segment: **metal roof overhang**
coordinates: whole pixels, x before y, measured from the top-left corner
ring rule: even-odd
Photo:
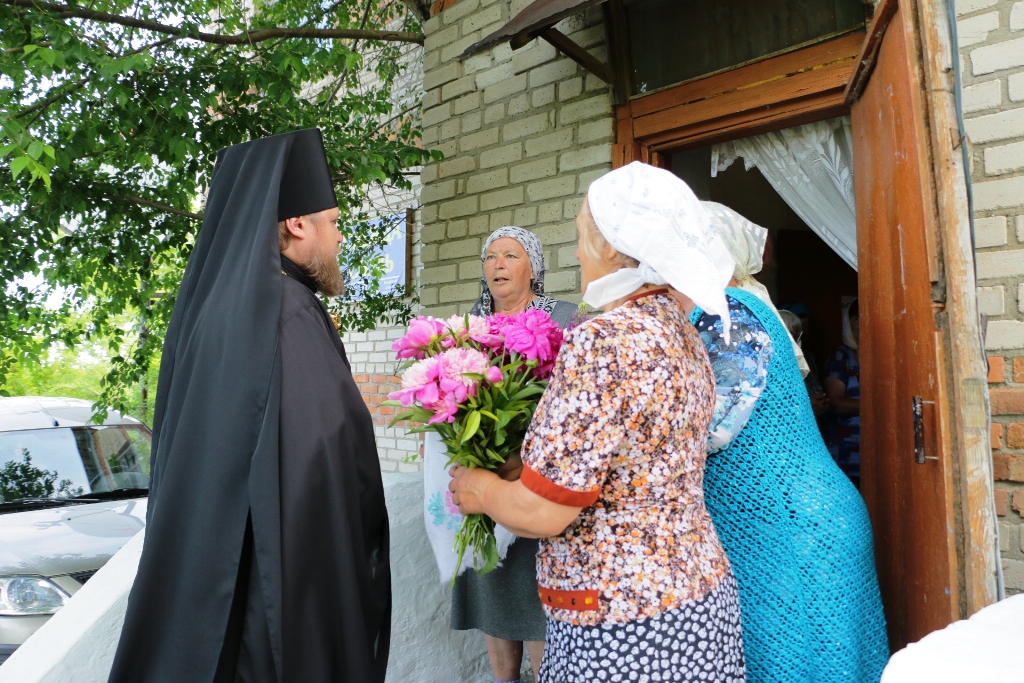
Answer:
[[[614,80],[614,73],[610,67],[597,59],[554,27],[561,20],[586,9],[600,4],[606,0],[537,0],[525,8],[504,26],[466,49],[459,58],[461,60],[505,42],[509,42],[513,50],[519,49],[537,37],[542,38],[592,73],[611,85]]]

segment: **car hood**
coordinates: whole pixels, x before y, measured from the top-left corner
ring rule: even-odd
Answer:
[[[144,528],[148,498],[110,501],[12,513],[0,515],[0,574],[31,574],[54,576],[99,568],[134,535]]]

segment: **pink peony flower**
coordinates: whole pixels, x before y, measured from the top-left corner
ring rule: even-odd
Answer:
[[[411,358],[421,360],[425,358],[427,348],[445,334],[445,323],[434,318],[421,316],[411,321],[406,335],[394,342],[392,346],[398,359]]]
[[[446,349],[456,345],[456,341],[464,341],[469,338],[486,347],[500,347],[503,342],[501,337],[492,333],[488,319],[474,315],[464,316],[455,315],[445,321],[446,328],[451,331],[452,338],[450,342],[446,339],[444,343]],[[469,327],[465,325],[468,317]]]
[[[423,406],[435,414],[428,421],[428,425],[443,421],[454,423],[456,414],[459,407],[452,393],[448,393],[441,396],[439,400],[429,405]]]
[[[439,381],[443,376],[444,370],[444,360],[442,356],[437,356],[420,360],[411,366],[402,375],[402,389],[388,394],[388,398],[392,400],[399,400],[403,406],[408,407],[419,401],[423,405],[437,402],[441,397]]]
[[[505,346],[508,350],[513,351],[530,360],[536,360],[542,365],[554,360],[564,338],[562,331],[551,319],[549,314],[533,308],[517,315],[500,328],[505,340]]]
[[[485,375],[489,368],[489,359],[485,354],[474,349],[461,348],[447,350],[442,356],[445,360],[444,375],[441,385],[443,390],[455,393],[457,403],[463,403],[468,396],[475,395],[480,380],[466,375]]]
[[[493,383],[497,383],[502,381],[503,377],[501,370],[497,366],[492,366],[487,369],[486,378],[489,382]]]

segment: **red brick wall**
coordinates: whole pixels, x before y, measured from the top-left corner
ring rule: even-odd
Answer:
[[[399,389],[401,385],[399,377],[381,374],[354,374],[353,377],[371,414],[375,425],[388,426],[396,411],[394,407],[379,405],[387,399],[387,395]]]

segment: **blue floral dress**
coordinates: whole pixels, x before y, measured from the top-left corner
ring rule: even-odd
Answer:
[[[728,296],[731,321],[730,344],[725,343],[720,316],[704,314],[697,320],[696,327],[709,354],[716,380],[716,404],[711,424],[708,448],[710,454],[726,449],[748,422],[766,385],[769,363],[773,353],[773,345],[770,337],[760,322],[747,307]]]
[[[859,486],[860,474],[860,415],[832,415],[826,441],[830,454],[839,466],[855,484]],[[827,376],[840,380],[845,387],[845,398],[860,400],[859,363],[853,349],[845,345],[840,345],[829,361],[826,370]]]

